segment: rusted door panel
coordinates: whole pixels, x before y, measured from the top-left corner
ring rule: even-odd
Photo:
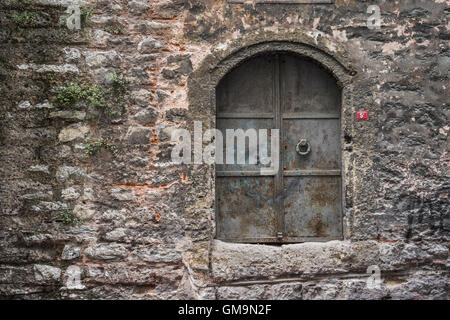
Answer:
[[[291,119],[283,121],[284,137],[283,157],[285,170],[308,169],[323,169],[327,170],[340,168],[340,138],[339,131],[340,123],[338,119]],[[296,146],[300,139],[306,139],[310,144],[311,148],[308,155],[299,155],[296,150]]]
[[[336,80],[325,70],[309,59],[291,55],[283,55],[280,59],[280,78],[282,94],[282,110],[283,114],[294,113],[318,114],[322,115],[327,114],[340,114],[340,90],[336,84]]]
[[[217,219],[217,237],[224,240],[233,239],[236,241],[243,241],[254,242],[258,238],[262,239],[266,238],[273,239],[276,233],[276,225],[277,213],[273,204],[274,177],[216,177],[217,206],[218,210]]]
[[[226,75],[219,85],[216,92],[217,97],[217,111],[218,115],[225,113],[255,113],[259,114],[264,113],[273,113],[273,59],[269,56],[260,56],[246,62]]]
[[[285,177],[284,180],[285,191],[284,195],[285,217],[285,233],[286,237],[295,238],[306,238],[332,239],[336,239],[340,237],[342,233],[342,228],[340,210],[340,186],[341,184],[340,177],[328,176],[320,177]]]

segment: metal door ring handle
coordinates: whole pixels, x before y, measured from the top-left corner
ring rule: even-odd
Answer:
[[[296,146],[296,152],[300,155],[304,155],[302,156],[309,154],[311,150],[311,146],[309,142],[305,139],[300,139]]]

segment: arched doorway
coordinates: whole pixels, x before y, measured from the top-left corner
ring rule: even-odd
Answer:
[[[247,143],[244,151],[247,163],[216,165],[216,237],[221,240],[236,242],[261,243],[285,243],[309,241],[323,241],[342,238],[342,225],[341,116],[341,90],[335,78],[318,63],[307,57],[292,53],[279,51],[260,53],[242,62],[224,76],[216,87],[216,126],[225,134],[226,129],[280,129],[279,151],[280,163],[277,171],[270,175],[260,175],[261,162],[251,165],[247,162],[250,152]]]

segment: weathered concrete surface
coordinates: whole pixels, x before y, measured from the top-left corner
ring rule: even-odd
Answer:
[[[25,7],[22,1],[5,0],[0,3],[0,162],[0,294],[1,298],[198,299],[248,298],[253,299],[449,299],[449,255],[450,216],[449,193],[449,52],[449,0],[372,1],[381,7],[381,30],[367,29],[367,1],[337,0],[331,5],[273,5],[229,4],[224,0],[90,1],[97,6],[80,31],[69,31],[64,25],[66,1],[35,0]],[[176,166],[170,163],[172,127],[192,128],[193,119],[214,126],[214,85],[233,65],[259,51],[279,48],[295,51],[318,60],[337,77],[344,90],[342,129],[345,195],[344,218],[344,241],[270,246],[222,243],[214,240],[214,168],[206,166]],[[122,112],[108,116],[82,102],[64,109],[56,101],[56,89],[68,81],[93,82],[106,90],[111,85],[112,71],[124,75],[127,85]],[[86,154],[86,144],[102,138],[119,148],[117,157],[105,149],[91,157]],[[14,13],[35,12],[37,24],[20,28],[13,21]],[[383,283],[376,289],[367,288],[368,266],[379,266]],[[369,110],[369,122],[355,122],[354,110]],[[66,287],[67,279],[78,274],[74,266],[81,268],[79,286]],[[78,223],[63,224],[63,212],[72,213]]]

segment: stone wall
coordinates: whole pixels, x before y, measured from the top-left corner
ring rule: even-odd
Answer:
[[[336,0],[334,4],[235,4],[214,0],[83,1],[80,31],[66,28],[68,0],[0,1],[0,108],[0,298],[113,299],[248,299],[450,299],[449,259],[450,233],[449,176],[449,32],[450,0],[367,1]],[[225,243],[214,239],[214,168],[206,165],[173,165],[170,158],[172,128],[191,128],[195,119],[214,127],[214,85],[236,60],[250,56],[255,48],[275,49],[274,45],[305,48],[340,76],[347,93],[343,106],[344,240],[276,246]],[[379,31],[366,28],[369,4],[378,4],[383,18]],[[378,265],[383,283],[376,289],[367,288],[367,267]],[[354,111],[369,110],[370,122],[355,122]]]

